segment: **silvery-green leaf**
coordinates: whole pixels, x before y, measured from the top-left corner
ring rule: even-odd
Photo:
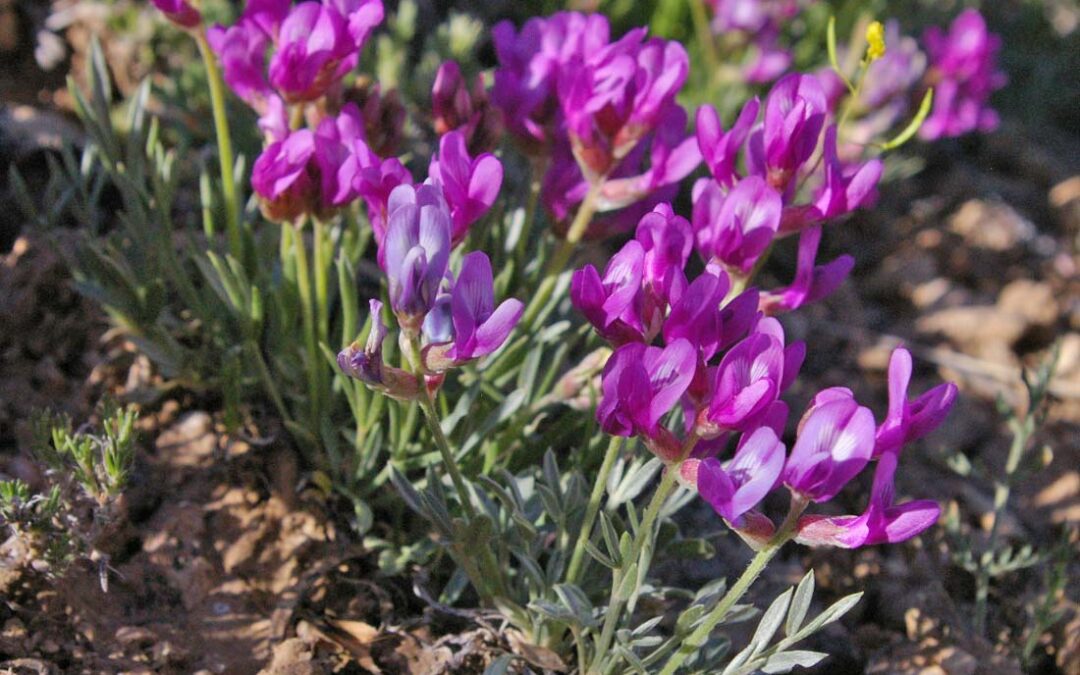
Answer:
[[[790,636],[796,633],[804,621],[811,604],[815,586],[814,573],[811,568],[804,576],[796,588],[785,624],[785,635]]]
[[[755,654],[761,651],[769,644],[779,628],[788,609],[791,599],[793,590],[789,588],[774,600],[761,618],[751,642],[754,647],[753,651]]]
[[[578,623],[576,615],[563,605],[554,603],[543,599],[538,599],[528,603],[528,608],[552,620],[567,624],[577,625]]]
[[[562,495],[559,467],[554,452],[549,448],[544,454],[542,462],[542,469],[545,482],[559,500],[561,501]]]
[[[663,615],[659,615],[642,623],[632,630],[632,635],[635,637],[643,636],[657,626],[663,619]]]
[[[603,565],[613,570],[618,569],[620,565],[602,552],[590,541],[585,541],[585,549],[588,554]]]
[[[577,618],[580,625],[588,627],[594,625],[595,621],[592,604],[584,593],[578,586],[571,584],[556,584],[553,589],[563,603]]]
[[[608,504],[610,509],[635,499],[646,487],[652,483],[654,478],[664,464],[657,458],[653,458],[648,461],[640,464],[635,462],[615,489],[609,495]]]
[[[792,644],[815,633],[823,627],[838,620],[854,607],[862,597],[862,591],[844,597],[837,601],[808,623],[793,636],[785,639],[781,644],[785,645]]]
[[[615,593],[615,598],[621,601],[627,600],[633,592],[637,584],[637,579],[638,563],[635,561],[631,561],[629,566],[622,575]]]
[[[770,657],[760,668],[761,672],[769,674],[784,673],[790,672],[795,667],[809,668],[816,665],[829,655],[824,653],[804,650],[794,650],[779,653]]]

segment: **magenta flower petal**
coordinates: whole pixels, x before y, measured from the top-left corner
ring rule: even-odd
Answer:
[[[346,18],[348,32],[356,48],[361,48],[375,28],[381,23],[384,17],[384,8],[381,0],[327,0],[326,4],[336,9],[339,14]]]
[[[471,252],[463,258],[460,272],[451,292],[451,308],[454,331],[454,344],[446,355],[457,364],[487,355],[499,348],[516,325],[523,311],[523,304],[515,299],[508,299],[495,308],[492,269],[487,255],[482,252]]]
[[[703,361],[709,361],[717,352],[723,338],[723,326],[720,305],[731,286],[725,274],[718,275],[707,271],[693,281],[672,308],[664,324],[663,333],[665,341],[669,343],[680,338],[685,338],[699,350],[699,354]]]
[[[451,221],[449,211],[439,189],[426,183],[417,188],[407,185],[397,186],[390,197],[390,212],[385,244],[385,257],[391,306],[404,326],[418,331],[424,317],[434,304],[437,292],[446,274],[449,257]]]
[[[696,137],[701,153],[715,180],[724,187],[731,187],[738,179],[735,168],[735,164],[738,154],[759,114],[760,102],[756,97],[745,104],[730,131],[724,132],[715,108],[706,105],[699,108],[696,117]]]
[[[446,134],[440,139],[439,152],[429,165],[429,176],[442,187],[451,211],[454,223],[453,242],[458,243],[464,238],[470,225],[480,218],[493,204],[501,188],[503,177],[502,163],[493,155],[487,152],[473,159],[468,153],[465,136],[461,131],[453,131]]]
[[[201,23],[201,16],[198,10],[194,7],[186,0],[152,0],[153,4],[172,22],[184,28],[193,28]]]
[[[858,405],[854,399],[840,399],[825,403],[815,408],[804,421],[784,471],[783,480],[789,488],[816,502],[829,501],[856,475],[865,467],[873,451],[874,419],[869,409]]]
[[[874,455],[878,456],[887,451],[899,451],[902,446],[926,435],[938,427],[949,413],[957,395],[957,387],[951,383],[940,384],[912,401],[906,398],[912,371],[912,361],[910,353],[901,346],[893,351],[889,364],[888,375],[889,409],[885,419],[877,429]]]
[[[722,196],[720,186],[715,183],[706,184],[700,189],[694,211],[697,249],[705,260],[719,260],[744,272],[748,272],[772,240],[779,227],[783,207],[781,196],[759,176],[751,176],[741,180],[726,196]]]
[[[602,280],[591,265],[574,273],[571,284],[571,300],[575,307],[584,314],[600,335],[616,344],[644,340],[645,328],[641,314],[643,267],[645,254],[641,244],[632,239],[608,262]]]
[[[358,48],[349,35],[346,19],[333,7],[309,0],[294,6],[281,24],[276,41],[276,49],[270,61],[269,72],[270,82],[288,102],[312,101],[321,97],[347,73],[358,62]]]
[[[793,73],[782,78],[772,89],[766,99],[762,140],[765,160],[768,167],[768,182],[779,190],[789,187],[796,171],[810,158],[816,148],[828,109],[825,93],[819,80],[813,76]]]
[[[220,61],[224,78],[229,87],[244,101],[256,110],[263,108],[263,102],[270,95],[271,90],[265,74],[266,49],[269,41],[268,35],[253,21],[242,20],[228,28],[216,25],[207,30],[207,40]]]

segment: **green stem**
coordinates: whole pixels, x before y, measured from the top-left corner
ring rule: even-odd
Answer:
[[[312,431],[317,434],[320,427],[320,401],[322,397],[319,374],[322,361],[318,348],[316,332],[316,320],[314,298],[305,240],[302,230],[298,228],[292,234],[295,254],[297,283],[301,304],[305,346],[308,362],[305,367],[309,388],[309,402],[311,406]]]
[[[678,463],[673,463],[666,470],[646,510],[639,528],[635,534],[630,558],[622,561],[622,567],[613,574],[612,583],[612,599],[606,611],[600,637],[594,650],[593,659],[588,671],[591,675],[604,672],[602,666],[611,644],[625,601],[618,593],[624,579],[623,575],[631,570],[640,575],[641,570],[633,570],[647,541],[653,537],[653,528],[663,505],[677,485]]]
[[[781,527],[765,546],[756,554],[740,577],[698,627],[680,646],[678,650],[669,658],[660,675],[673,675],[684,661],[704,645],[715,628],[724,618],[735,604],[742,598],[783,545],[793,538],[798,519],[808,503],[807,499],[793,495],[792,504],[787,517]]]
[[[239,207],[234,172],[235,163],[228,121],[224,81],[215,55],[209,45],[204,31],[198,30],[194,35],[207,74],[217,141],[222,187],[226,210],[226,229],[230,253],[239,263],[244,261],[243,241],[241,236]]]
[[[267,364],[259,346],[256,341],[253,339],[248,342],[248,348],[253,355],[260,378],[266,391],[283,421],[292,422],[292,419],[271,374]]]
[[[990,565],[996,548],[1000,522],[1011,495],[1012,483],[1029,440],[1034,431],[1034,421],[1030,409],[1022,420],[1018,421],[1014,429],[1014,435],[1006,463],[1004,478],[996,483],[994,497],[992,522],[983,559],[980,561],[979,572],[976,578],[976,595],[973,622],[974,632],[980,636],[985,634],[987,617],[990,576]]]
[[[449,442],[441,428],[438,413],[429,394],[422,393],[419,400],[425,419],[443,460],[444,465],[459,495],[459,499],[466,517],[467,524],[476,519],[476,514],[467,485],[450,448]]]
[[[577,582],[582,566],[586,545],[590,538],[595,521],[599,511],[609,475],[613,467],[622,443],[622,437],[612,436],[598,473],[588,502],[585,515],[572,555],[566,575],[566,582],[573,584]]]
[[[416,376],[420,379],[422,392],[418,399],[427,425],[443,460],[444,465],[458,494],[465,517],[466,527],[470,528],[477,519],[477,513],[472,503],[471,494],[455,458],[449,442],[441,427],[439,414],[432,397],[423,383],[424,378],[419,339],[413,336],[409,341],[410,357]],[[491,548],[485,545],[479,552],[462,552],[461,559],[474,554],[479,564],[479,572],[469,572],[469,567],[463,566],[484,603],[492,605],[492,594],[489,588],[494,588],[496,596],[507,596],[500,568]]]
[[[326,228],[320,218],[313,218],[313,258],[315,285],[316,311],[318,318],[318,336],[321,341],[328,343],[329,319],[329,299],[328,262],[329,258],[326,254]]]
[[[527,330],[532,328],[539,315],[551,298],[559,276],[563,271],[578,243],[584,235],[597,210],[599,197],[605,181],[605,177],[600,177],[591,185],[572,222],[565,239],[560,242],[546,266],[542,281],[535,294],[527,306],[519,326]]]
[[[722,69],[720,59],[716,49],[716,45],[705,8],[703,0],[688,0],[699,44],[701,45],[708,71],[714,78],[718,76]]]

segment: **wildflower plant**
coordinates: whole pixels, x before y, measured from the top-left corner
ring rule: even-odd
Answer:
[[[36,491],[19,479],[0,481],[0,518],[23,543],[31,557],[39,557],[49,574],[60,574],[75,557],[85,557],[97,562],[102,589],[107,591],[109,575],[108,537],[117,516],[118,500],[128,481],[135,455],[137,412],[108,401],[101,410],[100,432],[88,424],[75,430],[70,419],[60,414],[42,412],[32,422],[32,453],[44,471],[43,481]]]
[[[889,25],[869,24],[844,54],[829,30],[830,71],[796,72],[779,36],[804,3],[709,2],[713,28],[742,34],[716,61],[749,47],[753,56],[735,67],[743,86],[762,88],[735,106],[685,106],[692,62],[685,46],[638,27],[616,36],[604,15],[563,12],[493,27],[494,72],[434,53],[428,100],[412,100],[400,75],[416,6],[404,1],[389,18],[380,0],[248,0],[236,21],[209,26],[195,3],[154,1],[166,18],[193,37],[205,61],[217,139],[217,172],[199,168],[202,228],[173,226],[181,161],[145,112],[150,85],[140,88],[123,133],[111,122],[108,76],[99,48],[91,53],[89,97],[72,87],[91,140],[80,156],[69,150],[54,192],[65,195],[61,209],[91,212],[104,184],[120,188],[120,231],[86,243],[73,261],[79,282],[168,377],[197,390],[220,389],[235,427],[263,402],[304,457],[315,482],[353,502],[356,529],[391,572],[412,561],[439,566],[442,602],[473,602],[501,612],[528,641],[581,672],[783,672],[825,657],[792,647],[851,609],[858,593],[809,618],[814,571],[764,611],[749,646],[737,651],[714,629],[754,614],[742,599],[773,557],[788,543],[849,548],[905,541],[931,528],[941,513],[935,500],[899,500],[894,485],[904,447],[942,425],[958,393],[947,383],[910,397],[911,355],[899,347],[889,361],[889,409],[879,418],[843,386],[819,391],[794,423],[785,397],[812,345],[789,339],[782,316],[832,294],[853,269],[852,256],[819,261],[822,237],[847,215],[872,205],[888,159],[882,154],[916,137],[934,138],[992,126],[986,97],[1003,82],[993,66],[997,43],[967,12],[951,28],[970,50],[928,33],[924,59]],[[743,575],[693,591],[663,588],[650,572],[666,557],[709,554],[710,543],[681,533],[671,517],[698,496],[754,554]],[[250,163],[232,151],[228,91],[252,111],[260,140]],[[763,286],[759,273],[783,239],[797,237],[795,274],[778,287]],[[818,509],[869,473],[873,484],[862,512],[840,516]],[[606,263],[575,262],[586,240],[602,241],[616,251]],[[677,596],[687,601],[670,622],[645,611]],[[435,530],[434,538],[400,516],[398,496]],[[781,491],[789,496],[787,514],[769,514],[762,502]],[[32,209],[42,225],[55,225],[56,213]],[[397,518],[384,532],[373,533],[376,519]],[[377,51],[374,80],[365,51]]]

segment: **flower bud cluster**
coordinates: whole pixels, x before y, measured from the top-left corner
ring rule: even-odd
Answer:
[[[934,88],[933,106],[919,129],[919,136],[925,140],[960,136],[973,131],[991,131],[998,126],[999,116],[989,105],[991,94],[1005,85],[1005,75],[997,68],[997,57],[1001,44],[1000,37],[989,32],[985,20],[976,9],[968,9],[961,13],[946,30],[931,25],[923,34],[921,43],[902,35],[898,21],[889,21],[877,37],[882,44],[870,45],[867,68],[858,91],[857,115],[849,117],[844,139],[854,144],[871,143],[912,115],[928,89]],[[842,105],[847,86],[833,70],[824,70],[817,74],[826,90],[831,109]]]
[[[611,260],[602,274],[590,264],[573,273],[571,302],[614,348],[603,371],[596,417],[603,431],[616,436],[637,436],[752,545],[764,544],[776,529],[770,520],[753,509],[781,483],[802,503],[830,501],[873,460],[878,461],[871,500],[864,514],[839,518],[808,514],[798,522],[797,539],[807,544],[849,546],[905,540],[933,524],[939,512],[937,503],[924,501],[893,505],[893,481],[901,447],[938,427],[955,400],[956,386],[945,383],[910,402],[906,397],[913,363],[907,350],[896,349],[889,367],[889,411],[882,423],[844,387],[820,391],[802,417],[790,455],[781,439],[790,411],[780,397],[795,380],[806,352],[802,342],[789,343],[780,322],[760,311],[772,302],[755,288],[737,294],[723,266],[711,263],[691,282],[684,273],[695,239],[690,224],[664,203],[641,219],[635,236]],[[724,462],[717,457],[736,436],[738,443],[732,458]],[[682,424],[673,428],[669,414],[681,409]]]
[[[737,41],[748,48],[747,58],[741,65],[742,76],[750,83],[763,83],[772,81],[788,70],[793,60],[792,54],[780,44],[781,27],[814,0],[707,0],[713,12],[712,29],[718,35],[722,35],[727,42]]]
[[[372,327],[365,346],[354,343],[338,354],[338,362],[343,371],[379,391],[401,399],[414,399],[426,386],[429,391],[440,386],[445,371],[491,353],[500,347],[521,317],[523,306],[517,299],[508,299],[495,307],[492,266],[484,252],[470,252],[463,257],[456,278],[450,269],[450,253],[454,243],[455,219],[441,186],[431,179],[418,186],[401,184],[389,194],[387,226],[380,259],[387,273],[390,305],[401,331],[401,341],[413,365],[412,372],[390,367],[382,362],[382,344],[388,332],[381,318],[382,302],[371,300]]]
[[[800,233],[797,272],[791,286],[768,293],[765,306],[770,312],[792,309],[831,293],[850,271],[853,261],[847,255],[822,266],[814,266],[824,221],[841,217],[873,202],[883,166],[879,159],[854,164],[841,161],[836,150],[836,126],[826,126],[829,110],[824,89],[814,75],[789,74],[780,80],[768,95],[763,107],[757,98],[749,100],[730,129],[725,131],[714,108],[704,105],[697,112],[697,141],[712,177],[698,180],[694,187],[693,224],[697,249],[705,261],[720,263],[735,276],[746,276],[777,237]],[[738,171],[740,158],[746,171]]]
[[[634,29],[618,40],[611,40],[609,23],[604,16],[563,12],[544,18],[532,18],[518,31],[507,21],[496,26],[493,35],[499,65],[495,72],[492,102],[502,110],[508,129],[523,149],[546,167],[540,199],[558,224],[563,226],[590,189],[600,189],[599,211],[626,210],[613,220],[600,219],[589,229],[591,235],[632,227],[634,221],[655,204],[673,199],[679,181],[700,164],[700,154],[692,139],[686,137],[687,114],[674,100],[685,82],[689,68],[688,54],[679,42],[647,37],[645,29]]]

